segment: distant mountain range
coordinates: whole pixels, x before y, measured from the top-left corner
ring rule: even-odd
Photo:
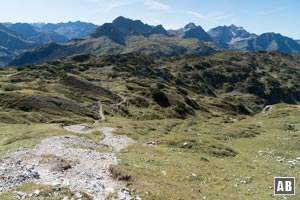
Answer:
[[[221,49],[212,44],[206,44],[199,39],[191,38],[185,38],[177,36],[173,36],[160,25],[156,26],[152,26],[145,24],[139,20],[133,20],[122,17],[118,17],[111,23],[106,23],[96,29],[91,33],[89,38],[83,39],[77,39],[71,40],[67,43],[63,44],[48,44],[36,49],[26,52],[10,62],[9,65],[13,65],[22,66],[30,64],[42,63],[49,60],[62,59],[74,54],[87,53],[95,55],[99,55],[131,53],[136,53],[152,55],[158,55],[169,56],[185,54],[210,55]]]
[[[13,57],[25,50],[30,49],[36,46],[34,42],[24,38],[12,31],[8,29],[4,26],[0,24],[0,66],[5,64],[6,63]]]
[[[233,25],[227,26],[219,26],[206,32],[203,28],[192,23],[187,24],[185,27],[177,30],[166,30],[162,25],[154,26],[146,24],[139,20],[133,20],[122,17],[118,17],[111,23],[106,23],[101,26],[97,26],[93,24],[81,22],[73,22],[53,24],[46,24],[42,23],[30,24],[21,23],[13,24],[7,23],[2,25],[0,38],[7,38],[0,41],[0,62],[3,64],[23,66],[30,64],[43,62],[56,59],[62,59],[74,54],[87,53],[95,55],[134,53],[169,56],[185,54],[209,55],[216,52],[229,50],[234,51],[272,51],[276,50],[284,53],[291,54],[300,53],[300,42],[280,34],[270,33],[266,33],[259,35],[247,32],[244,28]],[[14,40],[6,39],[11,36]],[[27,50],[31,48],[35,48],[29,51]]]
[[[53,31],[49,31],[41,28],[35,27],[33,25],[26,23],[18,23],[14,24],[4,24],[5,27],[22,37],[32,41],[38,44],[43,44],[51,42],[63,43],[68,41],[68,38]]]
[[[0,24],[0,44],[1,48],[6,50],[9,51],[15,51],[24,49],[28,49],[34,47],[34,42],[26,39],[24,38]]]
[[[58,34],[63,36],[67,38],[68,40],[76,38],[85,38],[89,36],[91,32],[93,32],[98,26],[94,24],[90,23],[83,22],[77,21],[77,22],[57,23],[58,24],[50,23],[39,23],[31,24],[34,26],[40,28],[44,30],[55,32]]]
[[[11,60],[15,57],[21,54],[25,51],[33,48],[37,48],[45,44],[52,43],[52,42],[59,43],[65,43],[69,40],[75,38],[83,38],[89,36],[90,33],[95,30],[99,26],[89,23],[81,22],[73,22],[53,24],[37,23],[33,24],[25,23],[4,23],[0,24],[0,66],[4,66]]]

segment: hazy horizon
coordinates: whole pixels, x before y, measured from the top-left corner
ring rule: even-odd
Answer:
[[[28,0],[24,1],[18,0],[11,0],[3,3],[0,9],[1,13],[0,22],[10,22],[15,23],[19,22],[36,23],[42,22],[45,23],[54,23],[74,21],[90,22],[95,24],[100,25],[106,22],[110,22],[118,16],[122,16],[136,20],[139,19],[148,24],[153,25],[161,24],[167,29],[178,29],[191,22],[201,26],[207,31],[213,27],[233,24],[237,26],[241,26],[251,33],[261,34],[267,32],[275,32],[296,39],[300,39],[300,28],[298,19],[300,18],[300,1],[294,0],[281,1],[267,0],[246,2],[235,0],[203,0],[199,1],[193,0],[184,1],[156,0],[116,0],[108,2],[103,0],[79,0],[75,1],[69,0],[42,0],[37,2],[33,0]]]

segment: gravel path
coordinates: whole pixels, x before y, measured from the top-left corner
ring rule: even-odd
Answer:
[[[74,133],[89,134],[95,131],[101,131],[105,136],[102,142],[98,144],[83,137],[71,136],[63,136],[48,138],[31,150],[17,152],[0,161],[0,193],[12,190],[28,182],[46,185],[61,186],[65,186],[73,190],[84,192],[90,195],[96,200],[101,200],[111,193],[118,192],[118,200],[140,200],[140,197],[134,197],[129,189],[126,189],[124,183],[114,180],[109,170],[109,166],[118,164],[121,161],[116,157],[115,153],[134,143],[134,140],[125,136],[113,136],[115,129],[110,127],[97,128],[93,129],[86,129],[86,124],[62,127],[66,130]],[[96,105],[101,119],[94,122],[93,125],[105,119],[101,102]],[[108,152],[96,152],[97,148],[106,148]],[[121,98],[123,99],[119,104],[125,102],[125,98]]]
[[[103,133],[105,136],[105,137],[101,143],[109,146],[113,148],[115,152],[116,151],[119,151],[134,143],[134,140],[125,136],[115,136],[112,134],[115,130],[114,128],[108,127],[99,128],[91,129],[86,129],[84,125],[73,125],[64,127],[66,130],[76,133],[87,134],[89,134],[95,131],[99,131]]]
[[[78,133],[88,134],[94,131],[100,131],[104,133],[105,137],[101,144],[97,144],[92,141],[88,140],[83,137],[71,136],[62,136],[45,139],[42,143],[38,145],[33,149],[28,151],[16,152],[0,162],[0,192],[8,191],[25,183],[30,182],[48,185],[59,185],[66,186],[73,190],[85,192],[94,197],[95,200],[103,200],[108,194],[119,191],[119,199],[141,199],[132,196],[128,190],[124,189],[124,183],[117,181],[112,178],[108,166],[117,164],[121,161],[116,157],[115,153],[134,143],[133,140],[125,136],[114,136],[113,133],[116,129],[108,127],[85,130],[85,125],[74,125],[65,127],[66,130]],[[92,148],[104,148],[110,146],[113,151],[103,152],[98,152],[94,150],[84,148],[75,148],[81,146]]]

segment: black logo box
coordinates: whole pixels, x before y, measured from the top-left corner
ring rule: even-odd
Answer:
[[[274,177],[274,195],[295,195],[295,177]]]

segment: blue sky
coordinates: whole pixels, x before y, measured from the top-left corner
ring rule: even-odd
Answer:
[[[8,0],[1,2],[0,13],[0,22],[50,22],[83,21],[92,22],[99,25],[105,22],[110,22],[119,15],[134,19],[140,19],[146,23],[153,25],[161,24],[168,29],[173,29],[181,27],[190,22],[200,25],[206,30],[219,25],[229,25],[234,24],[238,26],[242,26],[250,32],[260,34],[266,32],[276,32],[296,39],[300,39],[300,0],[172,0],[114,0],[110,1],[104,0]]]

